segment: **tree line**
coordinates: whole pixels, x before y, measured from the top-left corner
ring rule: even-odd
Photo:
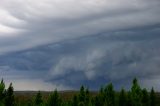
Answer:
[[[156,101],[157,97],[155,92],[153,88],[148,92],[146,88],[144,88],[142,89],[139,84],[137,78],[133,79],[131,89],[127,91],[123,88],[122,88],[120,92],[116,92],[112,83],[110,83],[103,87],[101,87],[99,91],[94,95],[92,95],[92,94],[87,87],[81,86],[79,91],[69,100],[63,100],[58,91],[56,90],[52,92],[46,100],[44,100],[44,99],[41,92],[39,91],[32,100],[29,101],[24,103],[24,102],[19,103],[15,98],[14,89],[11,83],[7,89],[5,89],[5,84],[2,78],[0,85],[0,106],[159,106]]]

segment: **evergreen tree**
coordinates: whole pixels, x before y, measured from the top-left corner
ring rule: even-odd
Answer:
[[[56,89],[49,97],[48,102],[48,106],[61,106],[61,99]]]
[[[152,87],[150,94],[150,106],[155,106],[155,97],[156,99],[154,88]]]
[[[112,83],[111,83],[107,85],[104,90],[105,97],[105,101],[107,106],[115,106],[115,93]]]
[[[5,84],[2,78],[0,85],[0,101],[1,103],[4,98],[5,94]]]
[[[84,86],[81,86],[79,96],[79,101],[81,102],[85,102],[85,90]]]
[[[40,106],[43,102],[41,92],[39,90],[38,92],[35,99],[35,104],[36,106]]]
[[[72,102],[72,106],[78,106],[78,102],[79,103],[77,95],[74,95]]]
[[[5,102],[5,106],[14,106],[15,105],[14,92],[13,94],[14,89],[12,85],[12,84],[11,82],[7,90],[6,95]]]
[[[87,88],[85,92],[85,106],[90,106],[91,104],[91,99],[89,89]]]
[[[141,106],[142,104],[141,103],[142,95],[142,91],[138,83],[138,80],[136,78],[133,80],[133,84],[131,90],[131,91],[132,105],[135,106]]]
[[[26,104],[28,105],[26,106],[33,106],[34,105],[32,100],[30,99],[28,99]],[[20,104],[19,106],[21,106]]]
[[[142,106],[149,106],[149,97],[148,93],[146,89],[143,89],[142,92]]]
[[[122,88],[119,95],[119,106],[127,106],[127,99],[125,90]]]
[[[132,96],[130,90],[127,94],[127,106],[133,106],[132,103]]]
[[[99,103],[100,105],[101,106],[105,105],[105,96],[106,96],[104,92],[104,88],[103,85],[100,89],[97,100],[98,100],[98,102],[97,106],[98,106]]]

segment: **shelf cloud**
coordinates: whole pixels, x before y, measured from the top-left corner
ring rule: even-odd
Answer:
[[[136,76],[140,79],[142,86],[146,86],[149,88],[152,86],[159,90],[158,82],[160,79],[158,79],[159,74],[160,52],[159,46],[160,38],[160,1],[158,0],[111,0],[53,0],[11,0],[1,0],[0,7],[0,77],[4,77],[8,82],[13,80],[17,89],[22,83],[17,81],[20,79],[30,85],[30,88],[25,89],[38,89],[38,88],[31,87],[34,81],[38,83],[41,88],[44,85],[48,85],[48,89],[45,87],[40,89],[46,90],[59,87],[69,89],[74,89],[78,88],[78,84],[84,84],[90,87],[95,90],[97,85],[101,85],[111,81],[119,88],[122,85],[128,87],[129,85],[126,79],[130,80]],[[148,82],[153,82],[155,83],[146,83]]]

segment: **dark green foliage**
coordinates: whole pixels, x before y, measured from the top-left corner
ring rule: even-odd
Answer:
[[[33,104],[32,100],[29,99],[27,102],[27,106],[33,106]]]
[[[90,106],[91,104],[91,99],[89,89],[87,88],[85,92],[85,106]]]
[[[10,85],[6,91],[5,86],[5,84],[3,80],[1,81],[0,86],[0,98],[1,96],[0,102],[0,106],[160,106],[157,101],[158,100],[156,95],[154,89],[152,88],[150,93],[148,93],[146,89],[144,89],[142,90],[136,78],[133,81],[133,83],[130,91],[126,92],[125,89],[121,89],[121,90],[119,93],[114,91],[114,87],[113,87],[112,83],[111,83],[104,87],[101,87],[101,88],[98,93],[96,92],[93,93],[93,92],[90,93],[89,89],[82,86],[81,87],[79,91],[80,92],[75,93],[71,98],[61,99],[62,95],[60,96],[58,92],[56,90],[48,96],[47,94],[47,97],[41,94],[40,90],[33,99],[32,97],[31,97],[25,100],[22,100],[25,98],[21,99],[16,97],[14,97],[14,93],[12,83]]]
[[[84,102],[79,102],[78,106],[86,106]]]
[[[5,84],[2,78],[0,85],[0,103],[1,105],[5,96]]]
[[[127,106],[133,106],[132,103],[132,96],[130,90],[127,95]]]
[[[8,88],[6,93],[5,102],[5,106],[14,106],[15,105],[15,101],[13,92],[14,90],[12,84],[13,83],[11,83]]]
[[[152,87],[150,94],[150,106],[155,106],[155,97],[156,99],[154,88]]]
[[[84,86],[81,86],[79,96],[79,101],[81,102],[85,102],[85,90]]]
[[[72,106],[78,106],[78,101],[79,103],[77,95],[74,95],[72,102]]]
[[[105,102],[104,101],[104,89],[105,88],[101,87],[98,94],[92,99],[92,104],[94,104],[94,106],[103,106]]]
[[[56,89],[49,97],[47,105],[50,106],[61,106],[61,99]]]
[[[104,90],[104,98],[106,103],[104,103],[108,106],[114,106],[115,104],[115,93],[112,83],[111,83],[107,85]]]
[[[38,92],[35,99],[35,104],[36,106],[40,106],[43,102],[41,92],[39,90]]]
[[[142,91],[140,87],[136,78],[133,80],[131,91],[131,95],[132,103],[133,106],[142,106],[141,100],[142,98]]]
[[[146,89],[143,89],[142,92],[142,106],[149,106],[149,97],[148,93]]]
[[[122,88],[122,89],[119,96],[119,106],[127,106],[127,98],[125,90]]]

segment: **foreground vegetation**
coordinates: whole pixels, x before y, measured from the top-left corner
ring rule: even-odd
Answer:
[[[89,91],[89,89],[83,86],[81,86],[80,91],[73,93],[70,94],[71,96],[67,98],[66,99],[62,93],[61,94],[56,90],[51,93],[48,95],[47,96],[42,94],[40,91],[34,96],[33,97],[29,97],[27,100],[23,99],[22,100],[22,96],[18,96],[14,93],[14,89],[12,85],[12,82],[9,86],[8,89],[5,89],[5,84],[3,80],[1,80],[0,87],[0,106],[160,106],[159,102],[158,97],[155,93],[153,87],[149,93],[145,88],[142,89],[138,83],[137,79],[135,78],[132,83],[132,86],[130,90],[128,91],[126,91],[123,87],[120,92],[115,92],[113,85],[110,82],[109,84],[105,86],[100,88],[99,92],[94,93]]]

